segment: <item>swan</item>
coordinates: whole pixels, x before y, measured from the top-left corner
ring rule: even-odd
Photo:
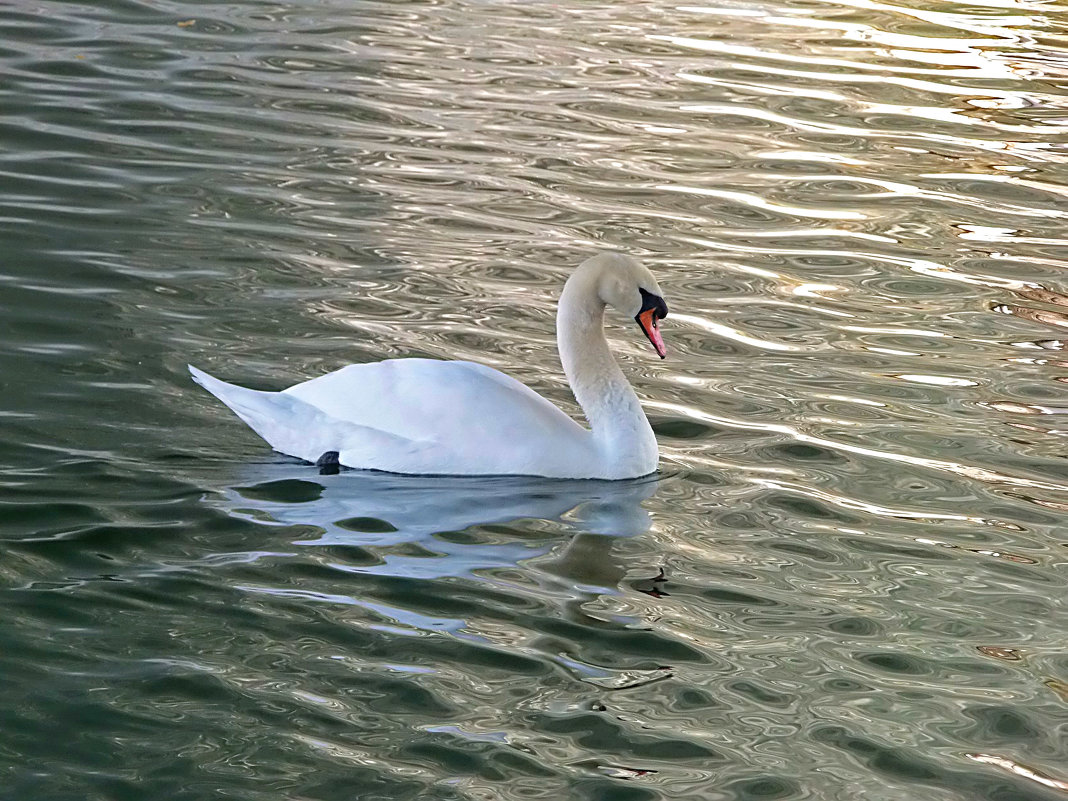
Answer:
[[[633,258],[619,253],[601,253],[583,262],[566,281],[557,306],[557,343],[564,372],[591,428],[587,429],[522,383],[490,367],[471,362],[407,358],[351,365],[278,392],[258,391],[224,382],[190,365],[193,379],[226,405],[276,451],[336,470],[338,466],[419,475],[523,475],[553,478],[617,480],[640,477],[656,471],[659,455],[655,436],[636,395],[611,354],[604,333],[604,314],[608,305],[634,318],[662,360],[667,355],[658,324],[669,313],[658,283],[650,271]]]

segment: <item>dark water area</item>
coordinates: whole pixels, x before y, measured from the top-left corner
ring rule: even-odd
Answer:
[[[719,7],[646,2],[31,2],[0,4],[0,797],[56,801],[170,799],[712,800],[1049,801],[1068,798],[1068,356],[1068,248],[1068,5],[1018,1],[733,0]],[[661,363],[627,320],[614,320],[608,334],[658,433],[661,473],[630,482],[432,479],[349,472],[332,477],[275,454],[186,375],[187,361],[233,382],[274,390],[353,362],[408,356],[475,360],[506,371],[577,415],[554,350],[554,301],[572,267],[600,249],[623,249],[654,269],[673,312],[663,326],[671,357]]]

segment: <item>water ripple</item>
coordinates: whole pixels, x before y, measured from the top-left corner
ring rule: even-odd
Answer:
[[[1065,792],[1064,529],[1068,298],[1064,280],[1066,8],[1054,2],[987,0],[971,5],[870,0],[733,0],[725,5],[358,0],[297,5],[41,2],[1,9],[0,338],[3,625],[0,634],[12,798],[188,797],[507,799],[1055,799]],[[409,356],[471,359],[506,370],[577,415],[553,350],[555,298],[572,265],[600,247],[631,251],[655,269],[673,310],[663,327],[672,359],[652,361],[629,321],[612,319],[608,334],[647,408],[665,454],[659,476],[640,482],[451,481],[354,474],[326,477],[276,457],[185,378],[187,360],[254,387],[277,388],[354,361]]]

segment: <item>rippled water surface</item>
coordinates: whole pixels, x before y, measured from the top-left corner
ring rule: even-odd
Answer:
[[[0,795],[13,799],[599,799],[1042,800],[1068,797],[1068,461],[1068,247],[1068,6],[1036,0],[729,0],[717,6],[643,2],[214,2],[25,0],[0,6]],[[633,253],[655,270],[673,311],[663,328],[672,354],[661,363],[629,322],[614,319],[609,335],[655,426],[663,449],[659,476],[623,483],[424,479],[352,472],[330,477],[274,454],[185,374],[186,361],[255,388],[279,388],[348,363],[402,356],[473,359],[509,372],[577,414],[554,351],[554,300],[570,268],[605,247]]]

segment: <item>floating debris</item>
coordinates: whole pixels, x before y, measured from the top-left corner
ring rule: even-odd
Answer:
[[[993,765],[1013,773],[1021,777],[1053,789],[1068,791],[1068,782],[1053,778],[1043,773],[1006,758],[988,754],[976,753],[968,753],[967,758],[977,762]]]
[[[1021,661],[1022,657],[1019,651],[1015,649],[995,646],[978,646],[976,650],[985,655],[1009,661]]]

